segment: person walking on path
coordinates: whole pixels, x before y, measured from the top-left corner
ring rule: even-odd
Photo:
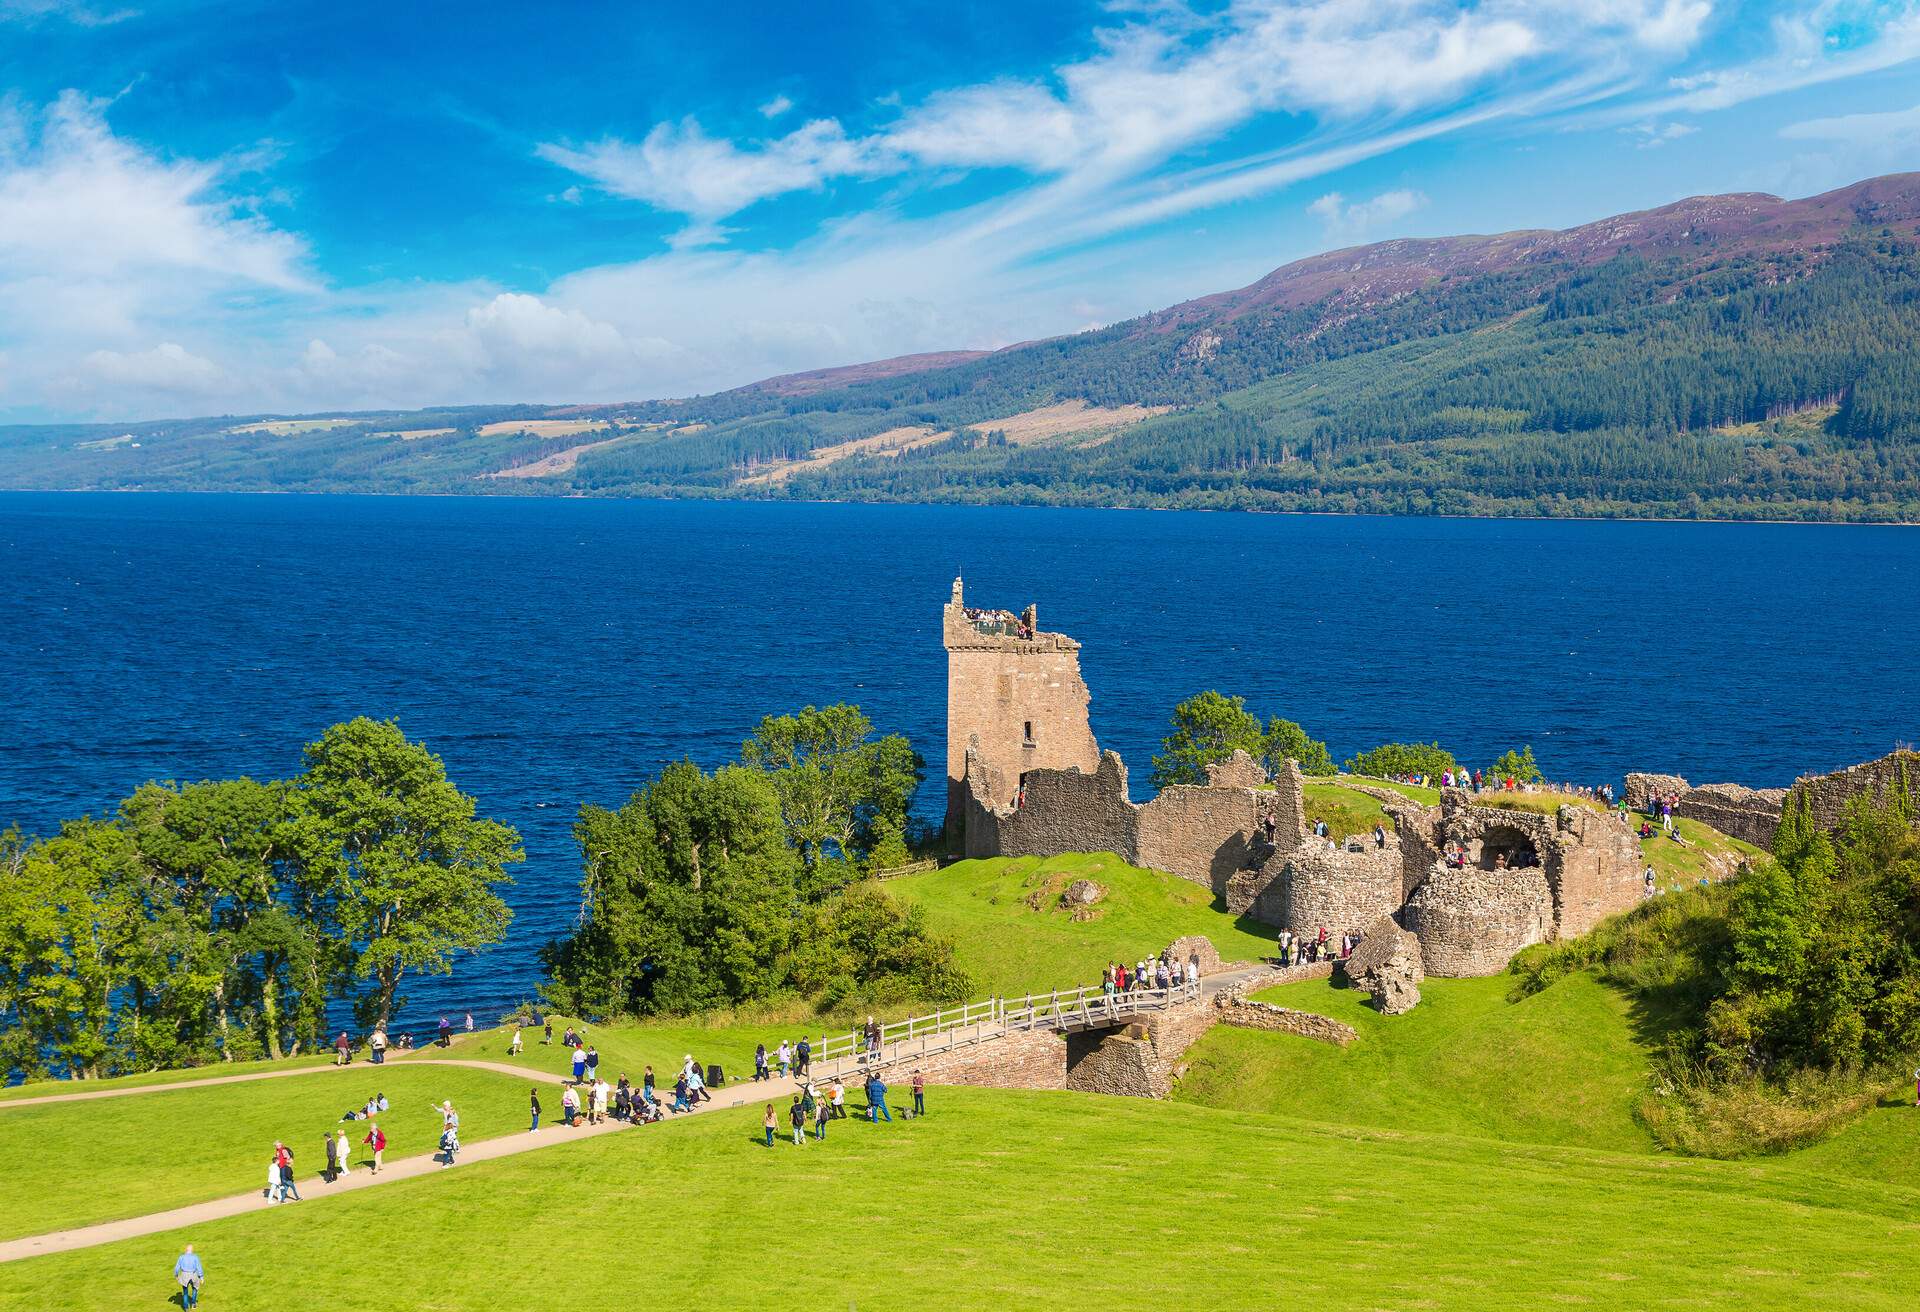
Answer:
[[[280,1141],[276,1141],[274,1160],[280,1171],[282,1202],[289,1198],[295,1201],[302,1201],[295,1182],[292,1150]]]
[[[698,1065],[689,1059],[686,1079],[690,1100],[694,1103],[711,1101],[711,1095],[706,1091],[705,1084]]]
[[[588,1045],[585,1051],[585,1071],[587,1080],[591,1083],[597,1081],[598,1077],[599,1054],[596,1046]]]
[[[579,1097],[576,1086],[568,1085],[562,1095],[563,1121],[570,1129],[574,1126],[579,1114]]]
[[[642,1092],[643,1098],[649,1103],[657,1106],[659,1101],[656,1090],[656,1083],[653,1068],[648,1064],[643,1071]]]
[[[387,1145],[387,1138],[377,1123],[371,1123],[370,1128],[362,1142],[370,1147],[372,1154],[372,1174],[377,1175],[382,1168],[384,1150]]]
[[[369,1041],[372,1063],[376,1065],[383,1064],[388,1041],[384,1028],[376,1028],[371,1035]]]
[[[335,1064],[341,1066],[350,1065],[351,1057],[351,1042],[347,1032],[343,1029],[335,1040],[336,1058]]]
[[[800,1094],[794,1094],[789,1113],[789,1117],[792,1128],[792,1141],[795,1146],[804,1146],[806,1141],[805,1132],[806,1114],[802,1106]]]
[[[687,1097],[688,1091],[688,1081],[684,1072],[676,1079],[672,1109],[676,1113],[691,1110]]]
[[[338,1172],[341,1177],[350,1176],[350,1166],[349,1161],[351,1149],[343,1129],[336,1132],[335,1145],[335,1154]]]
[[[891,1116],[885,1101],[887,1086],[875,1073],[870,1075],[866,1085],[866,1093],[868,1098],[870,1123],[878,1123],[882,1118],[891,1123]]]
[[[919,1117],[925,1116],[924,1087],[924,1078],[920,1070],[916,1069],[912,1072],[911,1083],[911,1088],[914,1116]]]
[[[764,1126],[765,1144],[769,1149],[773,1146],[775,1133],[777,1128],[777,1120],[774,1102],[768,1102],[765,1106],[763,1125]]]
[[[770,1075],[767,1049],[764,1043],[757,1044],[754,1061],[755,1065],[754,1078],[756,1082],[766,1080]]]
[[[181,1289],[181,1308],[192,1309],[197,1305],[199,1290],[205,1278],[202,1260],[196,1253],[192,1244],[187,1244],[173,1266],[173,1276]]]
[[[606,1115],[610,1087],[606,1081],[597,1078],[591,1088],[590,1123],[598,1123],[604,1119]]]
[[[572,1047],[572,1078],[574,1083],[578,1084],[584,1081],[587,1063],[586,1053],[582,1048]]]
[[[811,1046],[808,1036],[804,1035],[796,1048],[796,1067],[795,1074],[802,1079],[808,1077],[810,1072]]]
[[[334,1182],[338,1173],[338,1157],[334,1139],[332,1135],[323,1133],[323,1143],[326,1159],[326,1165],[322,1173],[323,1181],[330,1184]]]
[[[791,1062],[791,1053],[787,1041],[783,1039],[780,1043],[778,1050],[777,1058],[780,1077],[785,1078],[789,1073]]]
[[[534,1132],[538,1130],[542,1110],[537,1087],[531,1087],[530,1092],[531,1122],[529,1132]]]

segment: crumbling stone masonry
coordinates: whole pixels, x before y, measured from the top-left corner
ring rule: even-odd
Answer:
[[[1500,973],[1517,950],[1546,939],[1552,930],[1552,896],[1545,878],[1538,869],[1491,871],[1474,868],[1456,869],[1442,867],[1434,872],[1408,900],[1402,917],[1419,942],[1425,973],[1446,977],[1482,976]]]
[[[1342,971],[1351,984],[1369,994],[1378,1010],[1387,1015],[1399,1015],[1411,1010],[1420,1000],[1419,986],[1424,980],[1422,948],[1416,936],[1402,928],[1389,917],[1384,916],[1366,930],[1361,942],[1349,958],[1340,963]]]
[[[957,834],[965,810],[967,754],[971,744],[984,762],[1016,787],[1028,771],[1074,769],[1092,773],[1098,762],[1098,751],[1088,720],[1089,694],[1078,667],[1079,643],[1063,635],[1038,631],[1036,609],[1030,606],[1012,622],[997,612],[970,615],[964,603],[962,581],[956,577],[943,617],[943,642],[948,654],[947,819],[949,835]]]
[[[1857,797],[1867,796],[1884,803],[1896,792],[1904,791],[1909,798],[1920,797],[1920,752],[1902,749],[1881,758],[1825,775],[1800,777],[1789,792],[1786,803],[1797,808],[1804,806],[1817,828],[1832,831],[1840,826],[1850,803]]]
[[[1134,865],[1165,871],[1221,892],[1230,877],[1271,846],[1265,836],[1265,816],[1283,813],[1289,803],[1276,792],[1241,784],[1170,787],[1145,805],[1129,801],[1126,766],[1115,752],[1103,752],[1094,771],[1034,769],[1027,772],[1023,788],[971,745],[965,759],[964,853],[968,856],[1051,856],[1066,852],[1111,852]],[[1230,763],[1236,777],[1245,777],[1248,761]]]
[[[1676,796],[1675,814],[1704,823],[1721,832],[1764,849],[1771,848],[1787,794],[1785,789],[1754,789],[1731,783],[1691,786],[1682,776],[1633,772],[1627,775],[1623,799],[1630,808],[1645,811],[1656,798]]]

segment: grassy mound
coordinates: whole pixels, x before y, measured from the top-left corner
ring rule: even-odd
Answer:
[[[208,1295],[230,1312],[430,1306],[443,1312],[551,1305],[568,1272],[585,1273],[597,1301],[619,1307],[679,1288],[718,1308],[758,1307],[804,1278],[832,1302],[864,1309],[1189,1306],[1266,1312],[1290,1292],[1323,1302],[1347,1292],[1368,1307],[1496,1310],[1596,1300],[1628,1308],[1799,1307],[1809,1289],[1848,1309],[1905,1309],[1920,1278],[1920,1250],[1911,1241],[1920,1193],[1863,1181],[1836,1191],[1812,1176],[1549,1147],[1518,1153],[1500,1142],[1406,1132],[1339,1130],[1268,1116],[1087,1096],[936,1089],[927,1119],[878,1126],[836,1121],[825,1144],[760,1146],[754,1109],[582,1141],[297,1208],[275,1208],[193,1229],[0,1266],[0,1308],[53,1312],[159,1305],[173,1256],[190,1238],[208,1263]],[[635,1223],[652,1234],[630,1243]]]
[[[283,1140],[295,1152],[296,1174],[301,1179],[325,1165],[321,1134],[341,1127],[340,1116],[378,1091],[386,1094],[392,1109],[380,1119],[391,1159],[435,1150],[442,1124],[432,1105],[450,1097],[461,1114],[464,1144],[526,1129],[527,1086],[508,1076],[453,1067],[404,1067],[392,1064],[187,1090],[148,1093],[122,1098],[0,1109],[0,1159],[6,1162],[7,1187],[0,1191],[0,1237],[9,1238],[154,1212],[263,1187],[274,1140]],[[359,1143],[364,1124],[346,1123],[354,1163],[371,1159]],[[543,1101],[557,1111],[559,1090],[543,1091]]]
[[[1647,1088],[1648,1061],[1621,993],[1578,973],[1518,1003],[1508,1003],[1511,979],[1427,980],[1420,1005],[1402,1017],[1383,1017],[1366,1005],[1365,994],[1320,980],[1280,986],[1255,995],[1261,1000],[1333,1017],[1353,1026],[1361,1037],[1346,1049],[1283,1034],[1215,1027],[1188,1053],[1189,1071],[1175,1095],[1184,1101],[1237,1110],[1271,1112],[1345,1125],[1476,1135],[1517,1142],[1582,1146],[1636,1154],[1653,1151],[1652,1139],[1633,1119],[1633,1099]]]
[[[1318,821],[1327,823],[1332,838],[1338,842],[1353,834],[1369,834],[1377,824],[1390,831],[1396,826],[1378,798],[1332,781],[1313,779],[1304,782],[1305,819],[1309,832]]]
[[[1225,960],[1251,960],[1274,951],[1274,930],[1218,909],[1210,890],[1163,873],[1131,867],[1111,854],[1069,854],[1051,858],[999,858],[959,862],[940,870],[890,881],[886,887],[901,899],[924,907],[931,928],[955,941],[957,962],[975,978],[981,992],[1009,995],[1096,983],[1109,960],[1135,961],[1190,933],[1208,935]],[[1079,877],[1092,880],[1109,890],[1083,920],[1059,905],[1058,893]]]

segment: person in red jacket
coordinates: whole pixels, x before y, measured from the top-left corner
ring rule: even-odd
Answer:
[[[375,1122],[363,1139],[363,1143],[369,1146],[372,1152],[373,1162],[372,1172],[377,1175],[382,1165],[382,1155],[387,1144],[387,1137]]]

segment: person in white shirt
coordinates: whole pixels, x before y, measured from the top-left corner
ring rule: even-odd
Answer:
[[[590,1122],[596,1123],[603,1119],[606,1111],[610,1086],[603,1078],[595,1082],[591,1089]]]
[[[517,1026],[512,1035],[508,1051],[510,1055],[518,1055],[522,1049],[522,1038],[521,1031]]]
[[[336,1134],[336,1153],[337,1165],[340,1175],[344,1177],[351,1173],[348,1161],[351,1149],[343,1129]]]
[[[791,1058],[791,1054],[788,1042],[782,1039],[776,1052],[780,1075],[784,1077],[788,1075]]]

